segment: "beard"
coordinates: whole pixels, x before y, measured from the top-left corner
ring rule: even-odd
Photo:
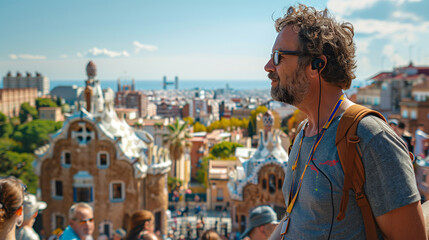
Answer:
[[[282,86],[280,79],[277,72],[270,72],[267,77],[274,81],[277,81],[277,86],[271,86],[271,95],[274,100],[278,101],[295,106],[302,102],[304,98],[308,91],[309,86],[309,82],[307,77],[300,67],[292,76],[285,76],[288,82],[286,86]]]

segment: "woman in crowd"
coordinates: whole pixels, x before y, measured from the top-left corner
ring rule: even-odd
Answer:
[[[23,207],[25,186],[20,180],[13,177],[9,177],[0,179],[0,239],[11,240],[15,240],[15,232],[16,226],[20,226],[23,221]]]
[[[153,214],[149,211],[145,210],[139,210],[134,213],[131,217],[130,226],[126,240],[130,240],[141,239],[146,235],[154,235],[154,218]]]

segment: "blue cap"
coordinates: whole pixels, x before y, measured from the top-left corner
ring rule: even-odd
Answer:
[[[245,237],[250,233],[253,228],[267,224],[271,223],[276,224],[280,223],[277,219],[277,216],[273,209],[269,206],[265,205],[262,206],[259,206],[254,208],[250,213],[249,222],[248,226],[245,231],[241,234],[240,239],[244,238]]]

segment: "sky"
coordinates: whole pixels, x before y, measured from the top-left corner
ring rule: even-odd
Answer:
[[[0,76],[5,76],[9,72],[40,72],[51,80],[78,80],[86,78],[85,65],[92,59],[98,67],[98,78],[102,80],[130,79],[143,80],[161,80],[164,75],[171,81],[176,75],[182,80],[267,80],[267,75],[263,68],[270,57],[272,46],[277,35],[274,26],[274,19],[283,16],[289,6],[304,3],[320,9],[328,8],[332,15],[340,22],[346,21],[353,24],[355,31],[355,41],[357,48],[357,79],[365,80],[381,71],[391,70],[395,67],[408,65],[411,59],[415,65],[429,65],[429,48],[427,42],[429,38],[429,0],[310,0],[304,1],[258,0],[160,0],[156,1],[140,0],[123,0],[119,1],[101,0],[77,0],[69,1],[47,0],[40,1],[28,0],[0,0]]]

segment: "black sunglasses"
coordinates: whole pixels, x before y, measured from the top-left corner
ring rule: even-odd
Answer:
[[[281,55],[290,55],[299,56],[303,55],[302,52],[298,51],[289,51],[275,50],[274,53],[271,54],[271,57],[273,60],[274,65],[276,66],[280,63],[281,57]]]

